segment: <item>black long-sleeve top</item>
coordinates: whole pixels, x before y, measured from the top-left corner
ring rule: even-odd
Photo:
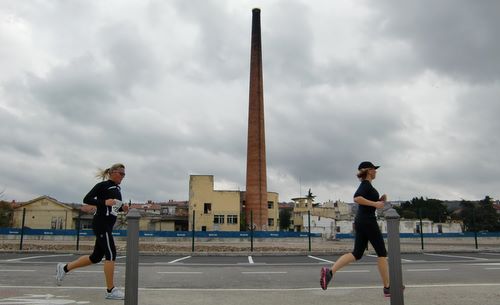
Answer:
[[[112,228],[116,220],[116,216],[111,214],[111,207],[104,204],[107,199],[116,199],[121,201],[122,199],[120,186],[111,180],[107,180],[96,184],[83,199],[83,203],[96,206],[96,212],[94,216],[93,223],[93,227],[102,229],[105,228]]]

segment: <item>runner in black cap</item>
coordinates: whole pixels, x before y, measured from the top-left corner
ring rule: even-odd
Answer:
[[[387,257],[387,253],[382,234],[378,225],[375,214],[375,210],[383,208],[387,199],[385,194],[380,196],[376,189],[372,186],[371,182],[376,178],[377,170],[380,166],[375,166],[372,162],[364,161],[359,164],[357,176],[361,183],[354,195],[354,202],[359,205],[355,219],[354,225],[355,231],[355,242],[354,249],[351,253],[347,253],[340,257],[333,265],[331,269],[324,267],[321,270],[320,284],[322,289],[326,290],[329,283],[333,278],[336,272],[343,267],[357,260],[361,259],[369,241],[375,250],[378,257],[377,262],[378,268],[384,287],[383,291],[385,296],[390,296],[389,287],[389,277]]]

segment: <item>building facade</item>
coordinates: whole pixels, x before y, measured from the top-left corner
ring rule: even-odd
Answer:
[[[214,177],[211,175],[191,175],[189,185],[189,230],[193,229],[193,214],[194,216],[194,231],[237,231],[250,229],[251,219],[246,219],[244,206],[246,193],[238,190],[214,190]],[[264,230],[277,231],[279,226],[278,194],[273,192],[267,192],[267,225],[264,225]],[[257,229],[255,225],[253,229]]]

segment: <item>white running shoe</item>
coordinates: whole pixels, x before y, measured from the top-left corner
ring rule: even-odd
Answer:
[[[56,277],[55,275],[56,280],[56,284],[59,286],[61,285],[64,278],[66,274],[65,270],[64,272],[64,268],[65,264],[62,263],[58,263],[56,267]]]
[[[123,300],[125,299],[125,295],[123,291],[120,290],[115,287],[114,287],[110,293],[106,292],[106,294],[105,298],[108,299],[119,300]]]

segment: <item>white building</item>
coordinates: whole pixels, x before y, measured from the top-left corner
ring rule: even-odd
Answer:
[[[353,220],[337,220],[333,218],[311,215],[310,223],[311,225],[311,233],[321,233],[326,239],[335,239],[337,234],[352,234],[354,230]],[[422,220],[422,229],[423,233],[462,233],[462,226],[460,222],[440,223],[433,223],[429,220]],[[420,233],[420,220],[400,220],[400,233]],[[377,221],[382,232],[383,233],[387,233],[387,223],[383,218]],[[303,219],[302,222],[304,227],[304,231],[309,231],[309,222],[308,215],[303,215]]]

